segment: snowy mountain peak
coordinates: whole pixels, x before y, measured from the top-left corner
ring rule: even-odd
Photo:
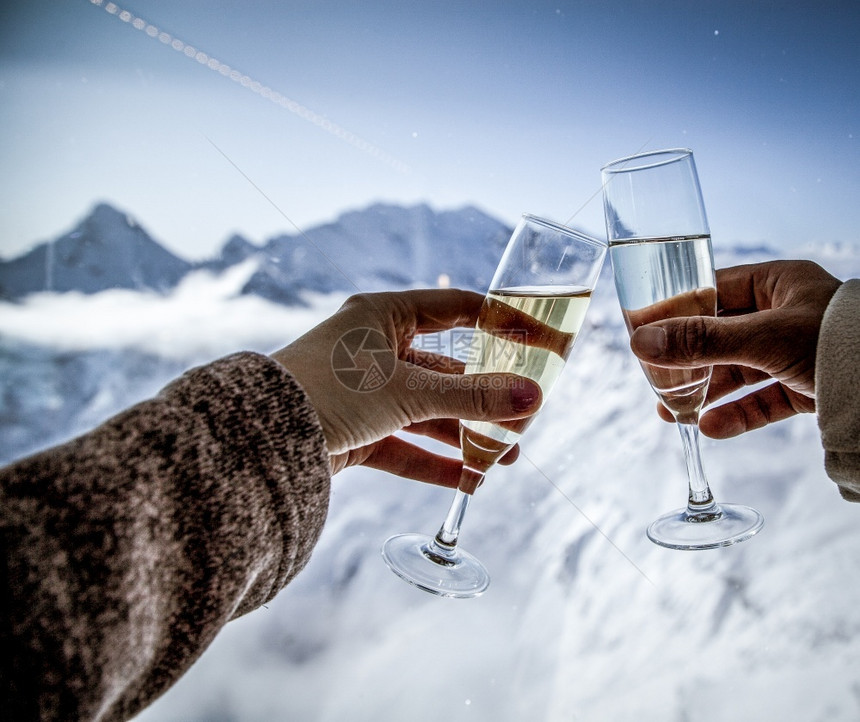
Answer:
[[[440,277],[447,277],[451,285],[483,291],[488,285],[511,231],[506,225],[473,207],[437,212],[424,203],[408,207],[378,203],[362,210],[345,212],[333,222],[315,227],[298,234],[276,236],[265,245],[267,260],[260,273],[288,284],[306,283],[315,290],[373,291],[411,285],[436,286]]]
[[[116,227],[123,222],[131,228],[135,228],[139,226],[134,218],[129,214],[122,212],[105,202],[98,202],[93,208],[89,215],[84,220],[81,225],[91,225],[97,227]]]
[[[192,266],[163,248],[129,215],[105,203],[99,203],[72,230],[53,241],[42,244],[20,257],[0,264],[0,298],[17,300],[31,293],[43,291],[94,293],[112,288],[122,288],[163,292],[173,288]]]
[[[222,248],[220,254],[222,259],[229,259],[236,258],[238,262],[246,258],[260,249],[243,236],[238,234],[233,234],[227,241]]]

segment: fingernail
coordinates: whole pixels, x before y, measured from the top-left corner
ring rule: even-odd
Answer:
[[[511,391],[511,402],[513,410],[518,413],[524,412],[533,409],[541,397],[540,387],[536,384],[530,381],[524,381],[514,385]]]
[[[650,358],[659,358],[663,356],[666,350],[667,342],[666,334],[663,328],[659,326],[641,326],[635,332],[632,338],[634,351],[639,355],[646,356]]]

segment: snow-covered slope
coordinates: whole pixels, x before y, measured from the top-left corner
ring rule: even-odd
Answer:
[[[388,534],[438,529],[452,493],[362,469],[350,469],[336,477],[329,520],[309,566],[272,604],[228,625],[201,661],[140,720],[304,720],[324,721],[405,720],[738,722],[748,720],[856,720],[860,714],[860,506],[845,503],[825,475],[814,416],[799,417],[729,441],[704,441],[705,460],[716,497],[751,504],[765,513],[766,526],[756,538],[732,548],[703,552],[671,552],[648,543],[643,530],[657,514],[683,504],[686,491],[680,441],[674,428],[656,418],[654,397],[630,353],[611,282],[603,278],[573,356],[547,406],[522,442],[523,456],[513,467],[495,469],[474,498],[464,526],[461,543],[487,563],[494,580],[485,596],[472,600],[442,600],[409,587],[387,570],[378,551]],[[15,417],[18,448],[34,448],[150,393],[182,368],[239,348],[275,349],[336,309],[344,294],[308,296],[302,309],[235,295],[255,268],[248,264],[219,277],[198,271],[166,297],[118,291],[86,296],[44,294],[0,309],[4,400],[3,434]],[[841,277],[860,276],[860,253],[853,248],[798,249],[789,256],[814,258]],[[722,249],[716,246],[719,266],[776,255],[769,249]],[[55,411],[56,428],[25,421]],[[90,318],[87,332],[73,321]]]

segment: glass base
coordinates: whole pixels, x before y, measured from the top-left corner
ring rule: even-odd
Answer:
[[[763,515],[751,507],[735,504],[718,504],[712,510],[698,514],[692,514],[686,508],[673,511],[658,518],[648,527],[647,536],[652,542],[668,548],[682,550],[697,550],[717,548],[732,545],[749,539],[760,531],[764,523]]]
[[[405,581],[423,590],[443,597],[470,598],[479,596],[488,588],[490,581],[488,572],[478,559],[466,552],[457,548],[449,549],[436,543],[434,537],[416,533],[408,533],[390,537],[382,546],[382,556],[389,568]]]

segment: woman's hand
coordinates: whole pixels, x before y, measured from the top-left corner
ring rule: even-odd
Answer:
[[[450,358],[411,347],[414,336],[462,327],[474,327],[484,296],[468,291],[445,289],[353,295],[338,312],[272,357],[288,369],[308,394],[322,425],[334,473],[348,466],[361,464],[409,478],[456,488],[461,470],[461,461],[432,453],[393,435],[401,430],[424,435],[455,446],[459,445],[458,419],[497,421],[525,418],[540,407],[541,393],[538,384],[513,374],[463,374],[464,364]],[[512,463],[518,452],[515,446],[502,461]]]

